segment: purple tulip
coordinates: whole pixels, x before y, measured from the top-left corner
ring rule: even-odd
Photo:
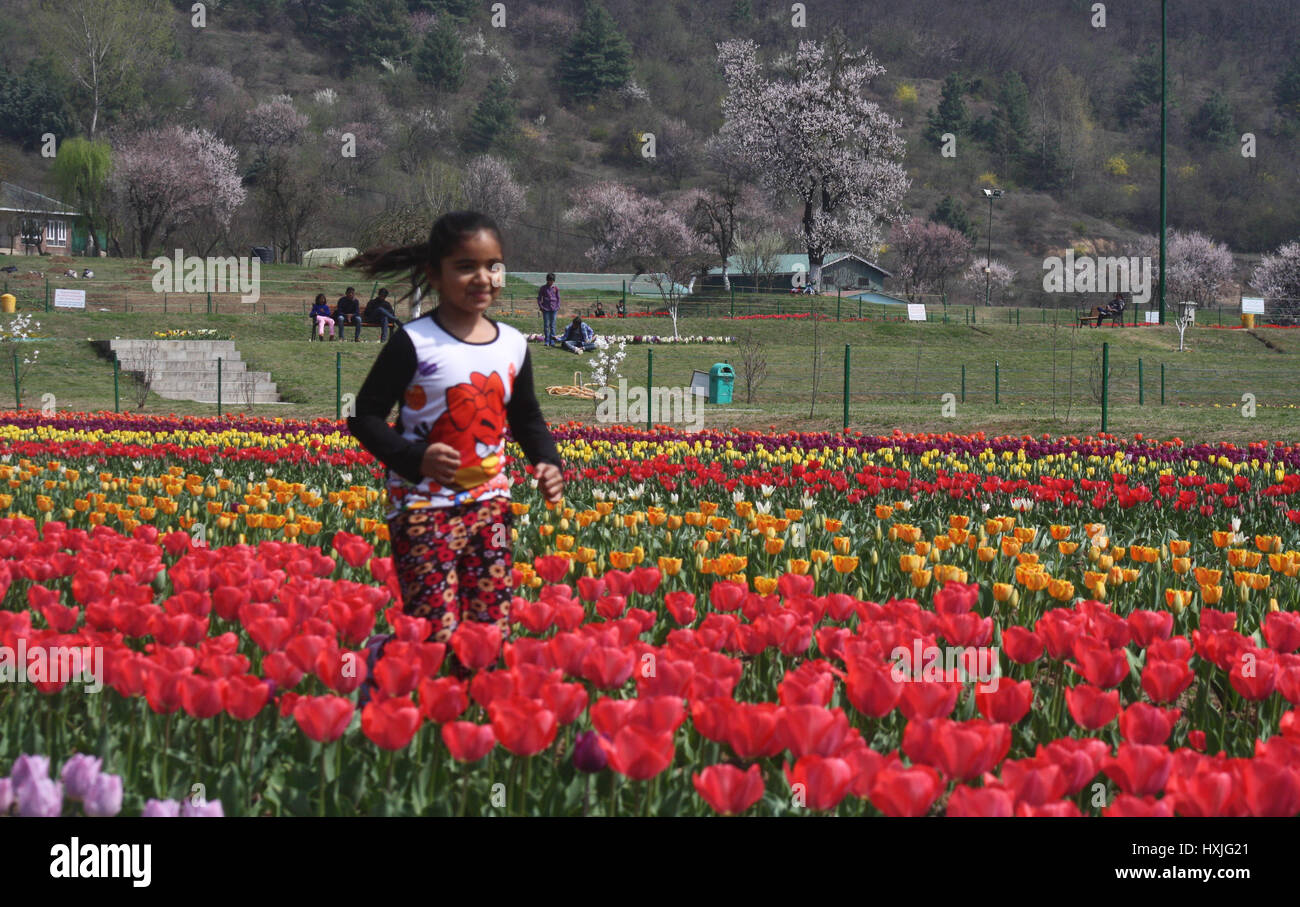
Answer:
[[[178,817],[180,808],[179,802],[170,799],[161,801],[156,799],[151,799],[147,801],[140,817]]]
[[[28,778],[24,784],[18,788],[19,815],[23,817],[57,817],[62,813],[63,793],[62,784],[45,777]]]
[[[121,810],[123,793],[123,783],[120,776],[109,774],[99,774],[96,779],[92,788],[85,796],[83,807],[87,816],[104,817],[116,816]]]
[[[10,778],[16,791],[21,789],[30,778],[49,778],[49,758],[45,756],[23,754],[18,757],[14,764],[10,774]]]
[[[201,801],[198,805],[194,805],[191,800],[186,800],[180,805],[180,817],[225,817],[220,800],[206,801]]]
[[[575,768],[586,773],[596,773],[601,771],[607,766],[607,757],[600,744],[600,734],[593,730],[579,733],[576,737],[572,760]]]
[[[0,816],[8,816],[16,800],[13,785],[11,779],[4,778],[0,780]]]
[[[71,800],[83,800],[92,790],[100,774],[102,759],[75,753],[63,766],[60,776],[65,788],[65,795]]]

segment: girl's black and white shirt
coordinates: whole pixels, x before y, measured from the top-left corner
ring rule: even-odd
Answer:
[[[488,319],[497,332],[494,340],[473,343],[457,339],[440,324],[436,310],[409,322],[382,348],[356,399],[356,415],[348,418],[348,428],[364,448],[388,468],[389,519],[404,509],[454,506],[495,497],[510,497],[510,480],[504,471],[506,425],[532,464],[547,462],[563,466],[556,445],[542,415],[535,393],[530,356],[524,335],[508,325]],[[446,443],[460,452],[460,466],[451,485],[443,486],[420,472],[425,449],[434,442]],[[397,422],[390,426],[386,420],[394,405],[400,407]]]

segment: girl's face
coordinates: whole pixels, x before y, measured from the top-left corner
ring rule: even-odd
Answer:
[[[503,266],[502,252],[499,240],[491,231],[481,230],[463,240],[451,253],[440,260],[440,271],[434,272],[431,267],[428,272],[431,288],[438,293],[440,302],[466,313],[483,314],[499,295],[501,288],[494,279],[494,266]]]

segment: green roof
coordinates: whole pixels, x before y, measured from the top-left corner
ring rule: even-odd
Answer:
[[[785,253],[774,257],[775,265],[772,273],[781,274],[792,274],[799,268],[806,272],[810,267],[807,253]],[[857,254],[846,252],[827,252],[823,257],[823,268],[847,256]],[[728,260],[728,273],[742,273],[739,255],[733,255]],[[886,276],[893,276],[882,268],[859,255],[863,261]],[[721,276],[722,272],[721,266],[708,270],[709,276]]]

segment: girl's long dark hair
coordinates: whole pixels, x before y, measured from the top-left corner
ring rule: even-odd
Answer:
[[[442,258],[449,256],[462,241],[476,233],[485,230],[491,232],[502,243],[500,229],[491,217],[476,211],[457,211],[444,214],[435,221],[427,242],[403,246],[386,245],[369,249],[347,261],[345,267],[356,268],[369,277],[398,276],[410,277],[411,290],[398,299],[399,303],[411,297],[418,288],[422,295],[428,295],[429,288],[426,270],[431,268],[435,273],[439,271]]]

